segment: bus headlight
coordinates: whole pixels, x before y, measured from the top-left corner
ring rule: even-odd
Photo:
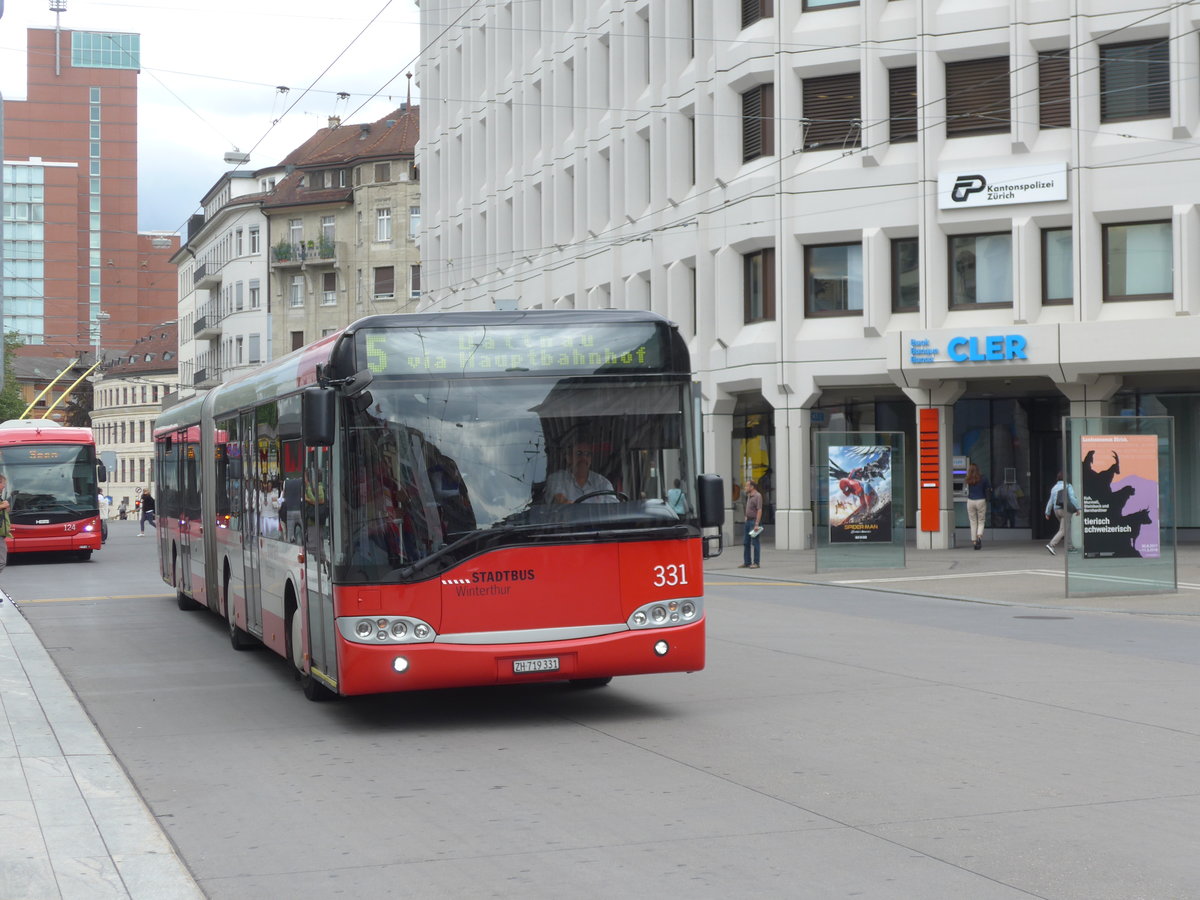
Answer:
[[[659,601],[647,604],[635,610],[628,618],[627,625],[632,631],[649,628],[662,628],[695,623],[703,617],[703,602],[701,598],[691,598],[681,600]]]
[[[409,616],[377,616],[373,617],[344,617],[337,620],[337,628],[342,637],[356,643],[385,644],[433,642],[436,638],[436,632],[427,623]]]

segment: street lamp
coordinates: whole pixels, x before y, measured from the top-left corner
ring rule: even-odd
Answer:
[[[101,356],[101,332],[103,323],[112,317],[103,311],[97,311],[95,315],[95,357],[94,361],[99,364]]]

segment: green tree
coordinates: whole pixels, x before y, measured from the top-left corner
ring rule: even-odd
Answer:
[[[24,346],[24,342],[18,333],[9,331],[4,338],[4,387],[0,394],[0,421],[6,421],[20,417],[26,405],[21,396],[20,387],[15,376],[13,365],[17,348]]]
[[[70,426],[83,427],[91,427],[91,416],[94,406],[94,387],[92,381],[84,381],[76,386],[64,405],[64,416],[63,423]]]

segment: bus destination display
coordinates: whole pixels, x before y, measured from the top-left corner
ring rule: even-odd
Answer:
[[[502,375],[508,373],[584,374],[622,372],[652,372],[664,370],[665,332],[653,324],[621,325],[591,324],[566,328],[540,329],[519,326],[460,329],[443,328],[412,330],[365,330],[358,335],[358,353],[371,373],[379,375]]]

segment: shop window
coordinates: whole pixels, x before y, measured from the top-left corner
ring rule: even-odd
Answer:
[[[889,70],[889,139],[892,143],[916,141],[918,133],[918,113],[916,67],[905,67]]]
[[[1071,121],[1070,92],[1070,56],[1068,50],[1054,50],[1040,53],[1038,59],[1039,91],[1039,124],[1042,129],[1064,127],[1070,127]]]
[[[914,238],[899,238],[891,240],[892,298],[892,308],[894,312],[913,311],[919,309],[919,239]]]
[[[775,319],[775,282],[774,247],[764,249],[744,255],[744,320],[747,324],[755,322]]]
[[[1168,221],[1105,225],[1103,229],[1103,291],[1105,301],[1112,301],[1171,298],[1173,294],[1172,224]]]
[[[949,241],[949,254],[951,297],[950,308],[1012,304],[1012,275],[1011,232],[950,236]]]
[[[1006,132],[1010,130],[1009,79],[1009,62],[1007,57],[991,58],[945,63],[946,95],[946,137],[991,133]]]
[[[1159,40],[1109,45],[1100,47],[1100,77],[1101,87],[1100,110],[1102,122],[1169,116],[1170,112],[1169,48],[1166,40]]]
[[[773,84],[758,85],[742,95],[742,113],[743,161],[747,162],[760,157],[774,155],[774,117]]]
[[[742,0],[741,7],[741,27],[744,29],[764,18],[773,17],[772,0]]]
[[[1070,304],[1073,300],[1073,261],[1072,228],[1056,228],[1041,231],[1042,243],[1042,269],[1043,305]]]
[[[819,316],[861,314],[863,301],[862,280],[862,243],[805,246],[805,293],[806,315]]]
[[[802,96],[805,133],[803,143],[806,150],[835,148],[842,149],[861,146],[861,110],[859,73],[803,79]]]

